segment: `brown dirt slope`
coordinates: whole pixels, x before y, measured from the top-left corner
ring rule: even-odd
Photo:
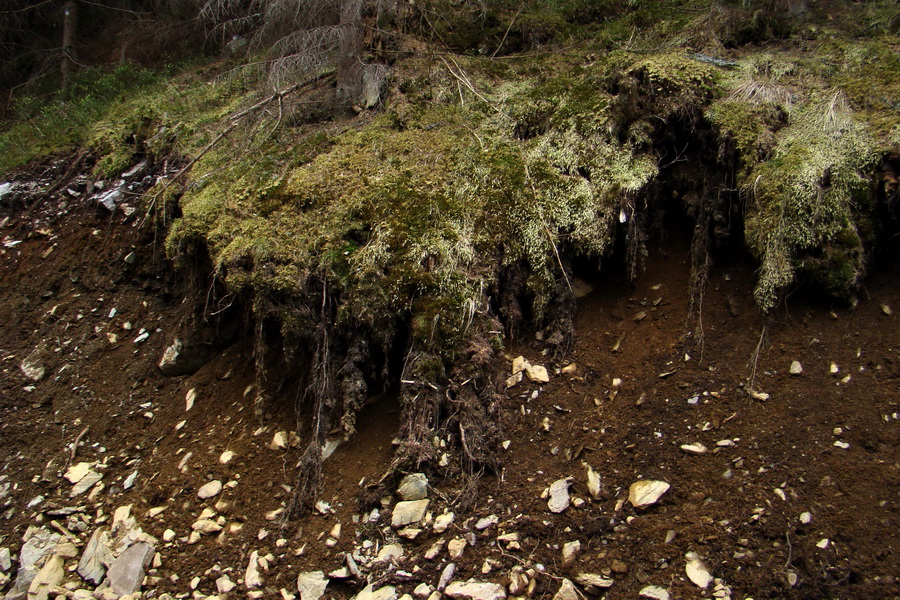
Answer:
[[[223,574],[242,584],[252,552],[265,557],[261,583],[250,596],[295,594],[298,572],[336,570],[350,553],[361,572],[355,579],[332,579],[325,597],[347,598],[367,580],[411,594],[421,581],[433,588],[450,560],[447,543],[465,539],[454,578],[508,583],[509,570],[521,566],[535,582],[531,596],[548,599],[558,591],[561,579],[592,572],[613,580],[606,599],[635,598],[648,585],[664,587],[677,598],[900,598],[900,501],[900,404],[898,400],[900,287],[896,259],[876,268],[857,307],[828,306],[810,297],[793,297],[770,324],[756,367],[755,390],[769,394],[769,400],[752,399],[745,388],[763,322],[752,302],[753,265],[743,257],[718,259],[703,300],[703,344],[684,342],[690,272],[688,243],[676,236],[655,243],[646,272],[633,283],[616,273],[590,277],[594,291],[579,301],[575,346],[564,364],[549,364],[538,338],[508,349],[550,369],[550,382],[542,386],[524,381],[508,390],[501,424],[507,444],[502,471],[473,480],[446,480],[431,472],[430,512],[412,541],[388,525],[394,498],[380,498],[378,483],[390,465],[399,409],[388,396],[366,408],[358,435],[327,460],[322,498],[334,511],[282,522],[274,512],[290,504],[300,450],[269,448],[275,431],[303,430],[304,415],[294,412],[295,392],[282,392],[280,417],[261,424],[253,414],[253,353],[239,340],[193,376],[164,377],[155,366],[166,346],[189,318],[182,285],[162,260],[152,231],[137,227],[141,214],[112,213],[71,195],[2,208],[0,271],[0,360],[0,545],[17,557],[30,525],[68,531],[80,553],[92,532],[125,504],[160,553],[143,584],[144,596],[245,596],[245,584],[225,593],[216,587]],[[73,460],[95,462],[104,479],[93,490],[72,499],[70,483],[60,477]],[[640,510],[623,501],[637,479],[663,480],[672,486],[655,505]],[[571,476],[573,505],[561,514],[551,513],[542,494],[552,481]],[[687,552],[696,552],[716,579],[705,591],[688,580],[685,570]],[[225,529],[193,543],[190,526],[209,507]],[[53,593],[75,598],[75,589],[94,590],[70,569]],[[394,562],[370,562],[389,543],[400,543],[404,556]],[[226,484],[220,496],[202,501],[196,491],[212,479]],[[586,486],[586,464],[601,476],[601,493],[593,499]],[[436,532],[430,523],[446,509],[456,514],[447,532]],[[561,546],[577,539],[581,547],[574,564],[563,564]],[[24,360],[46,370],[39,382],[29,380],[20,368]],[[708,451],[691,455],[679,446],[702,443]],[[475,522],[492,514],[498,518],[481,530]],[[335,523],[343,525],[339,539],[327,541]],[[798,376],[787,372],[795,359],[804,369]],[[193,408],[185,410],[188,391],[197,393]],[[226,465],[219,460],[226,449],[236,454]],[[435,558],[425,554],[440,542]]]

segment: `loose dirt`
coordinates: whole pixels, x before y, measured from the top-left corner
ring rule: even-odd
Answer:
[[[552,597],[562,578],[589,571],[615,579],[606,599],[635,598],[647,584],[668,588],[673,598],[709,598],[714,589],[700,590],[685,577],[685,553],[695,551],[734,598],[900,598],[900,403],[898,399],[900,282],[896,256],[878,263],[856,307],[833,305],[812,295],[790,297],[786,308],[766,322],[752,303],[754,264],[746,256],[718,256],[702,301],[702,343],[685,336],[689,305],[690,243],[671,231],[668,239],[654,242],[646,271],[632,283],[613,266],[604,275],[582,276],[595,290],[579,301],[575,345],[563,364],[550,364],[534,334],[509,348],[509,360],[520,354],[551,371],[551,383],[540,386],[525,381],[507,391],[501,425],[507,445],[501,471],[473,480],[432,478],[431,511],[454,510],[456,521],[444,535],[426,528],[412,541],[402,540],[406,557],[397,568],[378,571],[376,580],[410,593],[421,580],[434,586],[448,561],[446,548],[432,561],[421,556],[437,541],[474,533],[457,566],[456,578],[504,582],[511,567],[540,565],[534,597]],[[334,513],[301,517],[284,524],[265,515],[290,503],[300,449],[269,449],[275,431],[303,429],[305,416],[293,391],[276,398],[276,417],[261,423],[253,411],[254,370],[251,347],[235,342],[192,377],[164,377],[156,367],[164,349],[191,318],[183,302],[187,290],[162,258],[160,241],[149,227],[137,227],[141,213],[128,217],[72,199],[67,205],[2,206],[0,273],[0,360],[0,490],[0,545],[17,554],[28,526],[68,522],[55,509],[80,506],[93,527],[128,503],[144,531],[161,540],[166,528],[179,536],[171,543],[158,542],[162,565],[151,570],[143,588],[151,594],[211,595],[222,572],[239,581],[252,551],[272,555],[262,588],[267,598],[295,589],[296,574],[310,570],[332,571],[367,540],[378,546],[394,540],[384,521],[364,522],[379,498],[373,491],[390,466],[400,410],[389,394],[366,408],[357,435],[326,461],[322,496]],[[59,476],[72,461],[72,443],[87,427],[73,460],[105,462],[101,491],[69,499],[70,484]],[[224,497],[225,534],[188,545],[183,540],[202,509]],[[661,479],[672,486],[657,504],[638,510],[623,501],[637,479]],[[571,495],[577,502],[562,514],[551,514],[541,493],[555,480],[572,476]],[[196,489],[214,478],[228,484],[218,500],[200,501]],[[582,547],[574,567],[562,566],[561,545],[578,539]],[[27,380],[19,365],[29,356],[46,371],[40,382]],[[360,584],[332,582],[325,596],[346,598],[362,588]],[[586,487],[586,464],[601,475],[601,496],[592,499]],[[475,519],[494,514],[500,522],[480,532],[474,529]],[[518,532],[520,549],[508,549],[496,536]],[[329,548],[326,535],[338,521],[344,526],[340,539]],[[748,378],[754,370],[753,391],[769,394],[767,401],[750,397]],[[689,455],[679,446],[700,443],[709,450]],[[196,404],[186,412],[185,395],[195,389]],[[218,462],[225,449],[236,453],[230,464]],[[800,376],[787,372],[795,359],[804,367]],[[124,490],[125,478],[137,471],[133,487]],[[167,510],[152,518],[146,512],[161,505]],[[83,543],[92,529],[74,535]],[[572,363],[572,372],[555,372]]]

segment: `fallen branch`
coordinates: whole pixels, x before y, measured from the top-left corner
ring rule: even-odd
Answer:
[[[171,186],[239,125],[244,117],[268,105],[277,100],[280,106],[285,96],[329,77],[336,73],[333,69],[324,72],[316,76],[282,90],[276,92],[251,106],[236,113],[229,118],[230,124],[221,132],[194,157],[174,175],[170,178],[162,188],[153,194],[151,201],[141,225],[142,226],[156,206],[156,202],[163,194]]]

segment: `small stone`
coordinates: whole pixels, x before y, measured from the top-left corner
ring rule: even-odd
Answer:
[[[680,449],[689,454],[693,454],[698,455],[703,454],[707,452],[707,447],[701,443],[693,443],[691,444],[684,444],[680,446]]]
[[[593,499],[599,500],[601,496],[601,479],[598,473],[594,471],[590,465],[587,465],[586,469],[587,485],[588,490]]]
[[[244,586],[249,590],[258,587],[262,585],[262,578],[259,572],[259,555],[257,551],[253,551],[249,558],[248,565],[245,571],[244,580]]]
[[[825,549],[829,546],[830,542],[831,541],[827,538],[823,538],[823,539],[818,542],[817,542],[816,546],[820,549]]]
[[[511,570],[508,577],[509,581],[508,588],[509,593],[514,596],[520,596],[526,591],[529,583],[529,578],[524,572],[523,567],[517,566]]]
[[[0,548],[0,572],[8,572],[11,568],[12,564],[10,551],[8,547]]]
[[[495,525],[500,521],[496,514],[481,518],[477,521],[475,527],[477,530],[481,531]]]
[[[845,450],[851,448],[850,444],[843,441],[835,441],[833,444],[834,446]]]
[[[621,574],[627,573],[628,569],[627,564],[622,561],[618,559],[613,559],[610,564],[610,568],[613,572]]]
[[[802,524],[806,525],[810,524],[812,520],[812,516],[810,512],[804,512],[800,515],[799,519]]]
[[[405,501],[413,501],[422,500],[428,497],[428,478],[422,473],[414,473],[406,476],[402,479],[398,487],[397,493],[400,498]]]
[[[92,471],[92,467],[95,463],[84,462],[80,462],[70,467],[69,467],[63,476],[66,479],[72,484],[76,484],[83,479],[86,475]]]
[[[431,587],[425,583],[420,583],[413,591],[414,596],[423,600],[429,597],[432,591]]]
[[[283,431],[280,431],[275,433],[271,442],[269,448],[273,450],[285,450],[288,446],[288,441],[287,432]]]
[[[708,569],[700,559],[696,552],[689,552],[685,554],[686,562],[685,570],[688,577],[694,584],[703,589],[707,588],[712,581],[712,576]]]
[[[222,482],[218,480],[214,480],[209,482],[201,487],[197,492],[197,496],[202,499],[208,499],[217,496],[222,491],[223,487]]]
[[[215,521],[208,519],[201,519],[192,523],[192,529],[202,535],[209,535],[220,532],[223,528],[223,527]]]
[[[803,373],[803,367],[799,361],[794,360],[791,364],[789,369],[789,373],[796,376]]]
[[[300,595],[300,600],[319,600],[324,594],[329,581],[322,571],[309,572],[299,573],[297,581],[297,588]]]
[[[832,362],[831,361],[829,368],[829,370],[831,374],[835,374],[839,373],[840,369],[836,363]]]
[[[454,582],[449,585],[445,591],[445,595],[454,598],[465,600],[504,600],[506,597],[506,591],[504,587],[495,583],[481,582],[470,580],[466,582]]]
[[[167,542],[171,542],[176,536],[176,532],[171,529],[167,529],[163,532],[162,537],[163,541]]]
[[[634,507],[638,508],[652,505],[656,503],[663,494],[667,492],[670,487],[668,483],[662,481],[646,480],[641,480],[634,483],[630,486],[628,500]]]
[[[548,383],[550,379],[546,367],[539,365],[530,365],[525,369],[525,373],[529,380],[536,383]]]
[[[639,591],[639,596],[643,598],[647,598],[651,600],[670,600],[670,596],[667,589],[657,586],[646,586]]]
[[[505,380],[505,384],[506,390],[516,386],[518,384],[523,380],[523,373],[521,371],[509,377]]]
[[[219,463],[224,465],[230,463],[233,459],[235,457],[235,453],[231,451],[227,450],[220,455],[219,459]]]
[[[221,594],[226,594],[232,591],[237,585],[231,580],[227,574],[225,574],[215,580],[217,592]]]
[[[512,375],[516,375],[524,371],[531,364],[523,356],[519,356],[513,359],[512,366]]]
[[[787,582],[790,587],[795,587],[798,582],[798,577],[796,573],[792,571],[789,571],[786,576]]]
[[[562,548],[562,563],[565,568],[571,567],[575,562],[580,551],[581,547],[580,541],[574,541],[565,543]]]
[[[197,397],[197,393],[196,388],[191,388],[186,394],[185,400],[186,404],[186,411],[189,411],[194,405]]]
[[[562,368],[560,372],[563,374],[576,374],[578,369],[576,363],[572,363]]]
[[[454,520],[455,516],[453,512],[449,512],[440,515],[436,518],[433,527],[433,531],[436,533],[442,533],[447,530]]]
[[[548,507],[551,512],[556,513],[563,513],[570,505],[569,487],[571,484],[571,478],[566,478],[553,482],[549,489],[549,494]]]
[[[398,502],[394,508],[392,515],[392,527],[397,528],[420,522],[424,518],[430,500],[423,499],[424,500]]]

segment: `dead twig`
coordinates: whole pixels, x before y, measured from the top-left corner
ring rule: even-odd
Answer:
[[[74,440],[69,459],[69,464],[73,464],[76,455],[78,446],[83,437],[88,433],[90,427],[89,425],[84,427]]]

